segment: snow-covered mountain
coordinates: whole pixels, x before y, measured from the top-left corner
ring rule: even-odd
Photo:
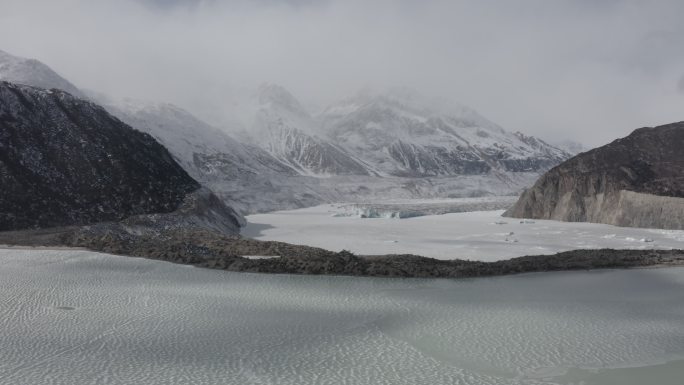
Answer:
[[[298,199],[296,191],[290,191],[286,186],[288,179],[299,176],[297,171],[274,157],[264,149],[247,141],[237,141],[224,130],[220,130],[206,123],[180,107],[166,103],[157,103],[132,99],[116,100],[90,92],[91,97],[97,100],[111,113],[138,130],[148,133],[169,149],[179,164],[184,167],[191,176],[210,188],[228,204],[242,212],[263,211],[278,207],[299,207],[320,202],[320,200],[310,201]]]
[[[288,175],[295,175],[296,171],[273,158],[261,148],[238,142],[225,132],[206,123],[180,107],[167,103],[157,103],[131,99],[115,100],[100,95],[95,97],[105,108],[131,126],[148,133],[165,145],[184,168],[194,177],[200,180],[211,181],[218,179],[231,180],[239,178],[246,174],[273,173]]]
[[[261,85],[253,101],[255,107],[249,133],[254,143],[260,146],[278,160],[296,170],[302,175],[319,176],[342,175],[370,175],[365,165],[332,142],[320,137],[316,126],[316,122],[311,116],[289,92],[282,87],[270,84]]]
[[[67,92],[77,97],[84,97],[79,89],[58,74],[49,67],[38,60],[19,57],[10,54],[0,50],[0,81],[7,81],[19,84],[23,84],[46,89],[56,88]]]
[[[302,207],[328,202],[377,200],[389,198],[428,198],[515,194],[532,183],[542,172],[568,158],[569,154],[536,138],[508,132],[467,107],[423,98],[414,92],[405,90],[392,90],[382,93],[363,92],[330,107],[316,115],[311,115],[291,93],[278,85],[264,85],[235,108],[229,124],[212,126],[182,108],[170,104],[132,100],[115,100],[94,92],[87,92],[88,98],[104,106],[110,113],[136,129],[150,134],[167,148],[180,165],[194,178],[211,189],[228,204],[245,213]],[[44,88],[62,88],[75,95],[85,94],[43,64],[34,60],[18,58],[4,53],[0,57],[0,75],[9,80]]]
[[[247,123],[248,138],[282,162],[289,165],[303,175],[321,176],[340,175],[357,175],[413,177],[469,175],[514,172],[542,172],[570,156],[570,154],[539,139],[519,133],[509,133],[471,109],[451,103],[427,100],[411,90],[400,89],[379,93],[363,92],[332,106],[312,117],[288,91],[278,85],[263,85],[257,94],[252,121]]]
[[[438,101],[428,101],[413,91],[401,89],[378,94],[365,92],[328,108],[318,117],[325,132],[330,139],[383,174],[399,176],[434,176],[484,174],[495,172],[541,172],[567,158],[569,154],[534,137],[510,133],[483,117],[475,111],[466,107]]]

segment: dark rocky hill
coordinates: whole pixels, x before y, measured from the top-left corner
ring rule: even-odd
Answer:
[[[535,185],[524,193],[514,207],[506,212],[506,216],[569,221],[584,221],[606,223],[625,226],[684,229],[684,121],[657,127],[637,129],[627,137],[616,140],[609,144],[578,155],[550,170],[537,181]]]
[[[191,193],[199,192],[200,186],[176,163],[167,150],[149,135],[131,128],[93,103],[79,99],[66,92],[54,89],[48,90],[0,81],[0,200],[0,230],[8,230],[84,224],[106,221],[116,221],[129,217],[144,214],[173,212],[184,204]],[[207,197],[209,193],[203,192],[198,197]]]

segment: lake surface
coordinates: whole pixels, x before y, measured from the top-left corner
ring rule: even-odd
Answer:
[[[0,249],[0,384],[475,384],[681,384],[684,377],[684,268],[651,269],[529,274],[506,277],[457,280],[393,279],[245,274],[201,269],[161,262],[80,251]]]
[[[465,259],[491,261],[527,255],[552,254],[562,251],[577,249],[611,248],[620,249],[684,248],[684,230],[665,230],[619,227],[605,224],[566,222],[546,220],[523,221],[519,219],[501,217],[503,211],[484,211],[431,215],[405,219],[389,218],[365,218],[342,216],[347,213],[344,205],[323,205],[309,208],[251,215],[247,217],[248,223],[242,232],[246,236],[262,240],[280,241],[319,247],[335,251],[347,250],[364,255],[409,253],[440,259]]]

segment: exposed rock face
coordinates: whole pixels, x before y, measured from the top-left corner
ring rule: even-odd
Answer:
[[[628,136],[601,147],[581,154],[552,169],[539,179],[535,185],[524,193],[513,208],[505,212],[505,216],[572,221],[586,221],[612,224],[622,226],[667,228],[672,229],[684,229],[684,121],[658,127],[638,129]]]
[[[57,90],[47,90],[0,81],[0,201],[0,230],[8,230],[82,224],[105,221],[115,221],[138,215],[173,212],[184,207],[195,214],[227,214],[226,221],[236,223],[222,223],[223,228],[237,231],[239,219],[221,211],[225,206],[219,202],[212,202],[210,193],[197,192],[200,187],[173,159],[167,150],[150,136],[131,128],[95,104],[76,98],[65,92]]]

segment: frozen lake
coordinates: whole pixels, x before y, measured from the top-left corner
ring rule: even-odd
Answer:
[[[361,218],[357,216],[346,216],[348,211],[345,205],[324,205],[308,208],[247,216],[248,224],[241,234],[257,239],[278,241],[315,246],[335,251],[348,250],[356,253],[370,255],[399,253],[408,253],[441,259],[468,259],[489,261],[527,255],[548,254],[580,248],[628,248],[633,249],[664,248],[684,248],[684,231],[628,228],[599,224],[536,220],[523,223],[518,219],[501,217],[502,211],[483,211],[424,216],[404,219],[390,218]]]
[[[498,278],[455,280],[395,279],[241,274],[195,268],[156,261],[106,255],[84,251],[0,249],[0,384],[16,385],[65,384],[411,384],[639,384],[680,385],[684,374],[684,268],[624,270],[530,274]]]

